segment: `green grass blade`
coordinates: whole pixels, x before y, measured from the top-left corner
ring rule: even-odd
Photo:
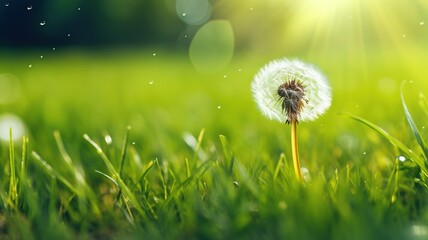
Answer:
[[[419,96],[419,103],[421,107],[424,111],[427,116],[428,114],[428,101],[424,94],[420,93]]]
[[[99,145],[92,140],[87,134],[84,134],[83,138],[87,141],[96,149],[97,153],[103,161],[107,168],[113,176],[119,186],[120,189],[133,205],[138,212],[142,217],[146,219],[146,215],[143,209],[140,204],[137,200],[135,196],[127,186],[120,176],[120,175],[116,170],[111,162],[106,155],[102,150]]]
[[[54,178],[56,178],[59,180],[68,188],[74,193],[77,195],[79,194],[79,191],[65,178],[59,173],[50,166],[39,154],[34,151],[32,153],[33,158],[35,159],[37,164],[49,175]]]
[[[422,171],[424,175],[428,177],[428,170],[424,163],[423,159],[417,155],[400,141],[391,135],[383,129],[367,120],[357,116],[350,113],[341,112],[340,115],[344,115],[364,124],[377,132],[381,135],[393,145],[397,147],[399,149],[407,156],[413,161],[420,166]]]
[[[105,177],[115,184],[119,189],[119,185],[113,178],[102,172],[97,170],[95,170],[95,172]]]
[[[122,148],[121,157],[121,161],[119,170],[119,174],[122,178],[123,169],[126,156],[127,152],[127,148],[129,139],[129,136],[131,128],[132,127],[128,126],[126,132],[125,137]]]
[[[401,89],[400,94],[403,107],[406,118],[417,141],[419,146],[421,147],[425,161],[425,166],[428,166],[428,160],[427,158],[428,154],[428,150],[427,146],[418,129],[408,109],[404,99],[403,93],[403,89],[405,82],[403,82],[401,86]]]
[[[19,181],[19,193],[21,196],[24,192],[25,187],[26,185],[27,179],[28,151],[28,143],[29,141],[27,136],[24,136],[23,139],[22,150],[21,167]]]
[[[16,206],[16,204],[18,201],[17,183],[16,174],[15,160],[14,147],[13,137],[12,128],[10,128],[9,131],[10,142],[9,143],[9,164],[10,174],[9,191],[8,195],[9,197],[9,201]]]

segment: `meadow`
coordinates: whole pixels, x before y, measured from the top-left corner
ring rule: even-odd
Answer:
[[[342,113],[352,113],[376,124],[406,145],[419,160],[423,154],[405,115],[400,95],[400,83],[407,81],[402,90],[405,101],[424,139],[428,133],[424,124],[428,118],[423,96],[427,93],[425,55],[417,48],[407,48],[405,53],[368,51],[365,56],[326,52],[312,53],[306,60],[316,64],[328,77],[333,93],[332,107],[319,120],[299,124],[299,141],[302,164],[307,170],[304,184],[297,182],[293,174],[290,151],[289,126],[265,119],[260,113],[252,99],[250,84],[255,74],[266,62],[285,55],[236,55],[226,69],[215,73],[200,73],[194,69],[186,54],[170,52],[161,48],[124,50],[98,52],[73,49],[44,50],[21,53],[5,50],[0,57],[0,74],[8,74],[18,93],[15,102],[0,104],[0,114],[15,114],[25,125],[25,135],[14,141],[8,141],[8,129],[1,143],[0,156],[0,237],[11,239],[185,239],[426,239],[428,235],[427,180],[413,158],[376,131]]]

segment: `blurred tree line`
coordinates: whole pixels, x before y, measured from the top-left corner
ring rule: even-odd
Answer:
[[[177,37],[186,25],[176,17],[178,16],[172,6],[175,1],[165,0],[49,0],[26,1],[17,0],[0,0],[0,47],[14,48],[27,47],[40,47],[68,45],[87,46],[138,45],[154,43],[159,44],[175,44]]]

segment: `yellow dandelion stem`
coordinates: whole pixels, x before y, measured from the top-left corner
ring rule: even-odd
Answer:
[[[294,170],[298,181],[302,181],[303,180],[301,171],[299,155],[298,150],[297,131],[297,122],[294,118],[291,122],[291,141],[292,155]]]

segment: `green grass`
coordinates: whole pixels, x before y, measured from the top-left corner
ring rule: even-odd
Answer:
[[[4,55],[0,58],[0,73],[13,73],[20,81],[22,93],[19,101],[6,105],[0,105],[0,113],[15,113],[26,123],[28,138],[14,142],[1,142],[0,159],[4,170],[0,172],[0,237],[30,239],[76,238],[217,239],[423,239],[427,237],[428,218],[426,178],[422,174],[426,160],[420,147],[428,134],[423,124],[427,118],[425,105],[419,106],[419,92],[425,93],[428,88],[424,81],[427,72],[422,65],[425,56],[416,51],[411,54],[417,59],[407,65],[389,61],[387,57],[374,54],[366,65],[344,63],[339,56],[330,56],[329,62],[313,57],[307,59],[320,66],[329,77],[333,92],[333,105],[326,115],[314,122],[299,124],[299,140],[302,165],[310,171],[311,181],[303,185],[296,182],[292,168],[288,126],[267,120],[261,116],[252,100],[249,85],[255,72],[271,58],[237,57],[225,71],[213,74],[203,74],[195,71],[185,56],[158,51],[154,58],[152,52],[114,53],[88,53],[72,51],[46,54],[42,61],[32,52],[22,56]],[[407,105],[405,113],[400,97],[400,84],[403,79],[413,80],[413,84],[405,85],[403,92]],[[357,115],[364,125],[338,113],[349,112]],[[389,92],[379,83],[381,79],[390,85]],[[402,155],[408,159],[403,162],[398,159]],[[375,122],[374,130],[366,127]]]

